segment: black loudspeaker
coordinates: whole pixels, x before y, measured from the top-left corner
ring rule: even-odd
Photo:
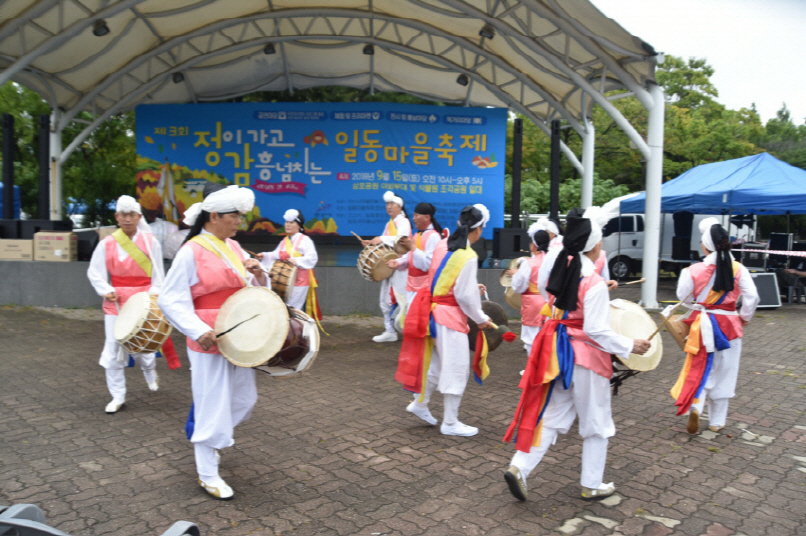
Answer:
[[[681,237],[686,237],[690,238],[692,235],[693,221],[694,215],[692,212],[684,211],[681,211],[673,213],[673,220],[674,236]]]
[[[773,272],[765,272],[763,273],[752,273],[751,276],[756,286],[760,299],[758,308],[773,308],[781,306],[781,299],[776,274]]]
[[[792,251],[793,233],[770,233],[769,250]],[[775,254],[770,254],[768,258],[768,263],[770,267],[784,267],[788,260],[788,256]]]
[[[741,254],[741,262],[746,268],[766,269],[766,246],[762,244],[747,242],[742,245]]]
[[[802,271],[806,271],[806,257],[796,256],[791,256],[789,259],[788,266],[789,268],[796,269]],[[792,251],[806,251],[806,241],[794,241],[792,247]]]
[[[477,253],[478,257],[478,267],[481,268],[483,261],[487,259],[486,239],[481,238],[471,245],[471,247]]]
[[[19,222],[21,220],[10,219],[0,219],[0,239],[20,239]]]
[[[44,231],[73,231],[73,222],[70,220],[51,220],[33,219],[31,220],[20,220],[20,239],[33,239],[33,235],[37,232]]]
[[[523,256],[523,250],[529,252],[529,237],[525,228],[494,228],[493,233],[493,240],[492,257],[498,259],[509,259]]]
[[[691,260],[691,237],[686,237],[674,236],[672,239],[672,260]]]
[[[89,230],[80,230],[76,232],[77,240],[77,257],[78,261],[90,261],[93,252],[99,241],[99,237],[98,233],[94,228]]]

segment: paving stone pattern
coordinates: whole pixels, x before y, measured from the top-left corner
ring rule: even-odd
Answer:
[[[180,518],[198,523],[205,535],[287,534],[380,535],[510,535],[521,534],[612,535],[806,535],[806,328],[806,304],[761,311],[747,330],[737,395],[732,404],[726,429],[689,437],[669,395],[683,357],[668,333],[663,335],[665,354],[658,369],[627,380],[612,404],[618,433],[610,442],[606,481],[615,481],[618,494],[600,503],[579,500],[580,441],[576,427],[558,441],[529,480],[529,500],[521,504],[510,495],[502,478],[514,449],[501,441],[519,397],[518,372],[524,367],[525,353],[520,344],[504,345],[490,355],[491,375],[482,387],[470,381],[459,418],[481,430],[474,438],[447,437],[404,411],[410,396],[393,380],[399,343],[375,344],[369,339],[380,332],[380,317],[357,322],[330,316],[318,359],[311,371],[285,380],[258,375],[259,400],[251,419],[236,429],[236,446],[222,451],[222,475],[237,493],[231,502],[211,500],[197,485],[192,448],[182,431],[191,401],[189,371],[182,337],[174,336],[184,367],[173,372],[159,361],[160,391],[150,393],[139,369],[127,369],[128,403],[120,413],[107,416],[103,410],[109,399],[98,358],[102,345],[102,324],[97,314],[62,316],[36,309],[11,306],[0,307],[0,504],[35,503],[43,509],[49,524],[74,536],[159,534]],[[639,290],[628,287],[616,290],[613,297],[637,298]],[[661,297],[671,298],[674,281],[663,281]],[[436,395],[431,411],[441,418],[441,395]]]

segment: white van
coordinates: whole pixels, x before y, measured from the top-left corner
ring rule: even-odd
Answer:
[[[641,271],[644,243],[644,214],[620,214],[618,209],[620,201],[636,194],[612,200],[603,206],[612,216],[603,229],[603,249],[606,250],[611,278],[619,280]],[[682,269],[701,258],[699,223],[704,218],[716,216],[727,229],[729,216],[683,213],[662,214],[660,248],[660,268],[678,274]],[[729,233],[732,238],[738,238],[751,243],[755,237],[755,218],[751,226],[738,227],[730,223]],[[677,220],[677,235],[675,231],[675,220]]]

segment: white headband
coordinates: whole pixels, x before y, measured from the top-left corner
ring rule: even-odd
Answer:
[[[116,206],[115,213],[123,213],[134,212],[138,214],[142,214],[141,205],[132,197],[128,195],[121,195],[116,202]]]
[[[490,218],[490,213],[488,209],[482,204],[474,204],[473,207],[479,210],[482,214],[482,220],[471,227],[474,229],[480,226],[482,227],[486,226],[487,222],[489,222]]]
[[[583,253],[590,251],[602,240],[602,227],[606,224],[609,219],[609,214],[600,207],[592,206],[585,210],[583,217],[589,219],[591,223],[591,232],[583,249]]]
[[[547,231],[552,233],[557,236],[560,234],[557,224],[545,217],[538,219],[536,224],[541,226],[540,228]]]
[[[297,221],[298,218],[300,214],[298,210],[294,209],[289,209],[283,214],[284,221],[289,222]]]
[[[225,213],[237,212],[243,214],[251,211],[254,206],[254,192],[249,188],[245,188],[231,185],[226,188],[214,192],[210,194],[204,199],[202,203],[197,203],[188,208],[185,213],[184,223],[190,226],[194,225],[202,210],[210,213],[215,212],[220,214]]]
[[[398,204],[401,208],[404,206],[404,202],[402,198],[396,195],[391,191],[387,190],[383,195],[383,199],[386,203],[391,202]]]
[[[541,230],[545,230],[546,229],[537,222],[531,224],[527,231],[528,236],[533,240],[534,240],[534,236],[537,232]]]
[[[701,242],[710,252],[716,251],[716,249],[712,239],[710,230],[713,225],[721,225],[718,219],[714,217],[709,217],[700,221],[699,225],[699,229],[702,234]]]

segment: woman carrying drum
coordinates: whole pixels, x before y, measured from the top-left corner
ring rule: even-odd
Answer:
[[[690,434],[699,434],[699,418],[708,399],[710,431],[716,432],[725,426],[730,398],[734,398],[742,347],[743,327],[749,323],[759,302],[759,296],[751,275],[746,268],[731,258],[729,234],[714,217],[700,221],[699,229],[702,234],[702,250],[706,256],[703,262],[694,264],[682,271],[677,286],[677,296],[693,313],[685,321],[691,328],[685,349],[686,358],[678,379],[670,394],[676,399],[677,415],[688,413],[687,430]],[[737,311],[737,301],[741,295],[742,301],[741,311]]]
[[[296,279],[292,282],[293,288],[290,292],[286,292],[286,304],[294,308],[305,312],[312,317],[317,318],[316,283],[313,269],[317,263],[318,259],[317,251],[311,238],[305,234],[304,224],[305,220],[301,213],[294,209],[289,209],[284,214],[286,236],[280,243],[274,251],[263,253],[260,261],[262,265],[268,269],[278,260],[291,262],[297,266]]]
[[[119,310],[130,296],[145,291],[157,294],[163,282],[164,273],[160,243],[150,232],[148,226],[143,219],[141,207],[135,199],[125,194],[117,200],[115,216],[120,228],[111,235],[103,239],[94,250],[87,273],[90,283],[99,295],[104,298],[103,309],[105,316],[105,342],[99,364],[105,368],[107,386],[112,397],[105,409],[106,413],[115,413],[124,405],[126,396],[126,383],[124,370],[128,356],[114,337],[114,326]],[[155,353],[134,353],[133,358],[141,367],[150,391],[158,391],[158,377],[155,368]]]
[[[538,274],[547,252],[550,241],[550,237],[542,222],[538,221],[530,226],[527,232],[531,240],[530,245],[531,258],[520,264],[519,269],[511,269],[507,271],[512,277],[512,289],[522,295],[521,302],[522,327],[521,338],[525,345],[526,351],[530,353],[533,341],[545,320],[545,316],[541,313],[546,302],[538,290]]]
[[[234,492],[219,475],[218,449],[233,446],[234,427],[248,418],[257,399],[254,369],[235,366],[218,353],[218,339],[213,327],[220,308],[229,296],[247,286],[266,286],[268,280],[258,260],[250,258],[233,238],[241,222],[241,215],[250,211],[254,205],[254,193],[248,188],[230,186],[206,195],[204,202],[194,204],[185,211],[185,223],[191,227],[187,240],[178,252],[167,275],[158,304],[172,325],[187,336],[187,352],[190,359],[193,403],[186,428],[190,440],[194,445],[196,465],[201,487],[215,499],[231,499]],[[237,330],[222,336],[231,337],[238,336]]]
[[[445,238],[447,234],[443,235],[443,229],[434,216],[437,209],[431,204],[426,202],[421,202],[416,206],[412,217],[417,232],[412,239],[405,238],[401,239],[404,247],[410,252],[399,259],[388,261],[389,266],[397,270],[405,270],[407,274],[406,290],[407,294],[407,303],[411,303],[418,290],[428,282],[428,274],[434,250],[441,239]]]
[[[397,236],[411,237],[411,225],[405,212],[403,199],[390,191],[386,191],[383,197],[390,220],[386,225],[382,235],[369,240],[362,240],[362,246],[376,245],[383,243],[390,247],[394,246]],[[383,334],[373,337],[373,342],[395,342],[398,338],[394,328],[394,321],[392,317],[392,287],[401,294],[405,295],[407,276],[406,271],[395,271],[392,276],[381,282],[380,297],[380,307],[383,314],[385,330]]]

